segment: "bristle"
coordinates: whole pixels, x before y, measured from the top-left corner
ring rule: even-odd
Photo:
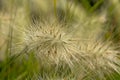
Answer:
[[[64,62],[69,65],[73,65],[73,60],[76,60],[77,62],[77,58],[76,55],[80,53],[76,51],[78,51],[77,48],[77,47],[74,43],[74,41],[72,42],[71,38],[68,33],[66,33],[62,25],[54,23],[55,24],[51,23],[50,24],[48,23],[42,23],[44,24],[33,26],[35,27],[30,27],[26,30],[24,38],[24,40],[27,47],[28,45],[29,51],[34,50],[35,50],[36,55],[40,57],[38,58],[44,58],[42,59],[46,58],[50,61],[51,61],[56,64],[59,64],[60,62]]]

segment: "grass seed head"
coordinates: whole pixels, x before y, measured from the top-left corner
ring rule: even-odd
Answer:
[[[114,73],[120,74],[119,71],[120,70],[119,65],[120,65],[119,60],[120,62],[119,57],[119,51],[117,50],[115,50],[115,48],[112,44],[111,42],[106,42],[91,40],[92,41],[82,42],[80,45],[80,50],[84,55],[84,60],[82,64],[82,66],[85,68],[81,71],[84,73],[84,76],[88,75],[90,76],[85,78],[87,78],[91,80],[91,79],[96,78],[94,79],[98,78],[98,80],[106,80],[106,76],[107,76],[111,79],[113,79],[113,77],[111,75]],[[83,74],[82,75],[83,77]]]
[[[64,62],[70,66],[72,66],[74,61],[77,61],[78,60],[76,56],[76,55],[80,53],[77,52],[77,47],[72,40],[71,36],[70,36],[66,33],[64,28],[63,25],[61,25],[57,23],[41,23],[40,25],[32,26],[27,29],[26,28],[25,34],[25,38],[24,36],[25,43],[28,47],[29,51],[34,50],[37,56],[39,56],[40,59],[44,59],[42,60],[45,61],[47,60],[48,62],[51,61],[53,63],[57,64],[57,65],[63,62]]]

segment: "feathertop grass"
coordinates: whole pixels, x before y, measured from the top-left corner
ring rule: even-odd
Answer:
[[[84,58],[83,62],[82,59],[80,63],[83,68],[82,72],[86,74],[84,76],[90,75],[88,76],[90,77],[82,77],[84,78],[88,80],[88,79],[90,80],[98,78],[96,79],[100,80],[112,79],[115,78],[111,75],[115,73],[120,74],[119,70],[120,70],[119,66],[120,66],[119,54],[120,54],[119,50],[116,50],[116,47],[111,43],[113,42],[107,41],[105,42],[97,40],[98,41],[94,40],[90,39],[92,40],[84,41],[80,42],[80,48],[79,46],[80,51],[84,54]],[[83,74],[80,75],[83,76]]]
[[[48,23],[44,22],[42,23],[26,28],[24,36],[24,40],[27,47],[28,45],[28,51],[34,51],[37,56],[44,61],[48,60],[48,64],[50,61],[50,63],[60,65],[58,64],[64,63],[68,64],[71,67],[72,66],[74,61],[78,61],[77,55],[79,54],[77,47],[77,46],[74,41],[73,41],[71,36],[66,32],[64,28],[65,28],[64,25],[62,25],[57,22],[52,22],[54,23],[50,22],[51,23],[47,22]]]

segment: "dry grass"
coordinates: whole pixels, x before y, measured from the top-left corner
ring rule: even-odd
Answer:
[[[3,80],[115,80],[120,79],[120,62],[119,57],[120,53],[119,48],[119,44],[114,43],[113,39],[102,39],[105,37],[106,29],[103,27],[106,27],[106,24],[110,24],[109,21],[107,9],[104,9],[102,13],[98,14],[99,13],[88,14],[86,10],[79,4],[71,0],[65,0],[67,1],[62,0],[58,1],[59,0],[53,0],[53,2],[49,0],[25,0],[27,1],[10,0],[9,2],[5,1],[6,7],[5,5],[5,10],[0,12],[0,54],[0,79]],[[117,13],[119,16],[119,11],[117,12],[118,8],[119,8],[118,2],[112,2]],[[120,19],[115,16],[115,20],[118,21]],[[118,25],[119,22],[114,22]],[[110,37],[114,37],[111,34]],[[1,57],[5,57],[3,60]],[[16,5],[21,2],[18,6]],[[48,4],[53,4],[51,5]]]

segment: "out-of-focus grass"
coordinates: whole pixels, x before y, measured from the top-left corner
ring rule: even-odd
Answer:
[[[119,48],[119,44],[112,43],[114,42],[119,43],[119,24],[120,24],[118,16],[120,16],[119,9],[119,2],[115,2],[109,1],[109,4],[105,3],[104,0],[98,0],[93,4],[92,0],[79,0],[74,1],[70,0],[31,0],[0,0],[0,7],[1,5],[0,14],[0,80],[119,80],[120,78]],[[51,57],[56,61],[60,58],[61,62],[57,64],[53,62],[47,61],[51,59]],[[57,25],[61,28],[57,30],[51,29],[53,26],[56,28]],[[71,68],[69,64],[73,59],[73,65]],[[22,43],[26,41],[25,37],[29,37],[26,43]],[[69,37],[63,37],[65,33]],[[111,31],[115,26],[116,30]],[[61,29],[63,32],[63,36],[60,32]],[[46,52],[48,54],[46,57],[44,56]],[[58,57],[54,56],[59,53]],[[108,30],[104,29],[108,26]],[[34,43],[38,40],[38,44]],[[111,44],[109,45],[109,41],[111,41]],[[41,56],[37,56],[42,54],[40,53],[44,54]],[[78,62],[74,61],[75,58]],[[108,4],[105,7],[104,4]],[[101,13],[98,13],[100,9]],[[61,47],[60,45],[66,45]],[[104,8],[99,8],[103,6]],[[49,54],[54,54],[51,56]],[[107,39],[111,38],[111,40]],[[33,43],[31,44],[30,42],[29,41]],[[25,44],[28,43],[28,45]],[[72,57],[78,57],[77,58]]]

